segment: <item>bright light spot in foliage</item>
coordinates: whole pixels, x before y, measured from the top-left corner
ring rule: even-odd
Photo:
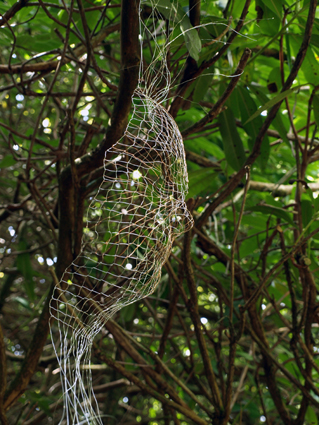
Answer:
[[[133,179],[137,180],[138,179],[143,175],[137,170],[135,170],[132,174]]]
[[[46,128],[50,126],[50,120],[47,118],[45,118],[42,122],[42,126]]]
[[[14,146],[13,144],[13,149],[16,151],[20,150],[19,149],[19,147],[16,143]]]
[[[46,262],[48,266],[52,266],[54,263],[52,259],[48,258],[47,257]]]
[[[215,294],[211,293],[209,296],[209,301],[211,302],[215,301],[216,297]]]
[[[125,268],[129,270],[130,270],[134,267],[133,266],[131,263],[127,263],[129,264],[126,264]]]
[[[124,403],[128,403],[129,399],[126,397],[124,397],[123,400]]]
[[[128,211],[127,210],[123,208],[121,211],[121,212],[123,215],[127,215],[128,213]]]
[[[267,111],[264,111],[262,112],[261,113],[262,116],[267,116],[268,112],[267,114]]]
[[[266,417],[265,416],[261,416],[260,419],[261,422],[266,422]]]
[[[206,325],[208,322],[207,318],[203,317],[200,319],[200,320],[202,324]]]
[[[190,356],[191,353],[189,349],[187,347],[186,350],[185,348],[183,352],[184,356]]]
[[[16,96],[16,100],[21,102],[22,101],[24,100],[24,96],[21,94],[17,94]]]
[[[123,155],[118,155],[117,157],[113,159],[113,162],[117,162],[117,161],[121,160],[122,156]]]
[[[15,234],[15,231],[13,227],[11,226],[8,227],[8,229],[11,237],[12,235],[12,238]]]

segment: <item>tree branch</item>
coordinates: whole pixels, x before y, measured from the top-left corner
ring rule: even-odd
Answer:
[[[226,189],[207,207],[198,220],[196,224],[198,228],[202,227],[206,222],[208,218],[219,204],[222,203],[237,186],[245,174],[246,166],[251,166],[259,156],[262,142],[265,135],[268,129],[275,117],[280,107],[283,100],[282,100],[273,106],[266,118],[256,138],[252,152],[246,161],[246,162],[242,168],[230,181]],[[309,7],[309,11],[303,41],[291,71],[285,83],[282,88],[281,92],[288,90],[291,86],[296,77],[305,57],[309,45],[316,12],[317,0],[310,0]]]
[[[9,10],[4,13],[4,15],[0,16],[0,27],[4,26],[15,14],[25,6],[26,6],[29,0],[18,0],[17,2],[13,4],[13,5]]]
[[[57,69],[60,61],[56,59],[43,62],[39,62],[32,64],[28,59],[28,63],[24,64],[10,65],[0,65],[0,74],[18,74],[30,72],[50,72]],[[96,47],[110,34],[119,30],[120,24],[116,23],[108,26],[102,29],[97,35],[92,38],[91,44],[92,48]],[[86,52],[86,45],[81,44],[73,50],[74,54],[78,57],[83,56]],[[71,62],[72,58],[65,58],[61,66]]]
[[[168,399],[160,394],[152,388],[144,383],[137,377],[122,366],[109,357],[102,353],[98,347],[95,352],[104,362],[127,378],[131,382],[138,386],[140,388],[147,393],[151,395],[162,403],[178,411],[193,421],[193,423],[200,425],[208,425],[207,421],[206,421],[198,416],[190,409],[184,407],[175,402]]]
[[[4,396],[6,388],[7,380],[6,354],[5,349],[4,336],[2,330],[1,323],[0,326],[0,423],[2,423],[2,425],[7,425],[7,419],[6,421],[5,411],[3,403]]]
[[[175,117],[181,105],[182,99],[186,92],[188,88],[196,78],[200,76],[204,71],[218,61],[222,56],[226,52],[230,45],[241,30],[245,22],[251,0],[246,0],[241,16],[235,29],[231,34],[227,41],[219,51],[218,54],[213,55],[211,59],[206,61],[203,61],[199,67],[194,67],[186,73],[186,69],[183,78],[177,91],[176,96],[171,106],[170,111],[173,117]]]
[[[191,264],[190,251],[192,236],[192,231],[188,231],[185,235],[184,240],[183,258],[187,283],[189,288],[190,296],[188,303],[188,308],[191,315],[204,365],[214,401],[215,401],[214,406],[216,410],[216,414],[218,417],[223,409],[222,402],[218,385],[209,357],[205,340],[201,328],[201,323],[198,311],[197,292],[192,265]]]
[[[14,404],[21,395],[25,392],[30,380],[34,373],[43,350],[44,345],[47,340],[47,336],[49,332],[49,305],[54,286],[52,285],[48,294],[41,314],[34,333],[33,338],[20,370],[6,391],[4,397],[4,409],[7,409]]]
[[[181,133],[183,138],[188,136],[193,133],[197,132],[219,115],[222,110],[225,103],[235,88],[243,72],[251,53],[250,49],[246,48],[242,56],[233,76],[231,76],[231,80],[224,93],[218,100],[211,110],[207,113],[205,117],[200,120],[192,126],[185,130]]]
[[[269,183],[253,181],[250,181],[249,189],[251,190],[255,190],[261,192],[271,192],[273,196],[277,197],[290,195],[295,187],[296,186],[292,184],[288,185],[280,185],[273,183]],[[319,183],[307,183],[307,188],[303,188],[304,193],[308,189],[312,191],[319,191]]]

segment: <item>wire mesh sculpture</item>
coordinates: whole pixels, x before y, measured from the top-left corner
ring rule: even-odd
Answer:
[[[118,310],[153,293],[160,280],[162,267],[169,255],[175,238],[192,227],[193,222],[185,203],[188,179],[183,142],[180,132],[174,120],[162,105],[168,95],[170,74],[167,67],[165,50],[155,42],[154,59],[144,72],[141,60],[139,84],[132,97],[133,112],[124,136],[105,153],[103,181],[89,205],[80,254],[64,273],[51,304],[51,315],[56,319],[61,341],[54,343],[61,372],[64,402],[64,413],[60,423],[102,425],[102,421],[98,414],[98,406],[92,388],[90,366],[90,356],[93,340],[105,323]],[[144,31],[149,31],[145,25]]]

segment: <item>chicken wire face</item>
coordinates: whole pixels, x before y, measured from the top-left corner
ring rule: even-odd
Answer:
[[[146,90],[144,78],[140,78],[140,83],[132,97],[133,112],[123,137],[105,153],[103,181],[88,208],[80,253],[64,273],[51,301],[51,314],[56,320],[61,341],[53,341],[61,372],[64,402],[64,413],[60,423],[73,424],[102,425],[92,387],[90,367],[90,356],[93,340],[107,321],[120,309],[151,294],[160,281],[162,267],[170,254],[174,239],[192,227],[193,221],[185,202],[188,180],[184,148],[180,132],[174,120],[162,105],[168,94],[167,85],[161,89],[163,78],[167,81],[169,74],[164,64],[160,67],[161,75],[155,78]],[[151,72],[149,67],[143,75],[150,79]]]
[[[60,283],[61,290],[57,300],[62,302],[63,309],[59,308],[52,314],[65,326],[74,330],[79,319],[82,323],[81,335],[93,338],[105,321],[113,315],[118,309],[152,293],[160,280],[162,266],[168,258],[174,239],[192,227],[192,218],[187,209],[185,202],[187,190],[187,170],[182,139],[178,128],[174,120],[164,108],[136,90],[133,101],[133,117],[126,130],[123,138],[107,151],[105,156],[103,181],[88,207],[81,252],[74,262],[65,272]],[[68,311],[62,298],[66,299],[73,309],[73,315]],[[97,318],[97,304],[101,309]]]

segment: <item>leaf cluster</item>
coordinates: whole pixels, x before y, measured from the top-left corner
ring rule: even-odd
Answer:
[[[255,424],[316,425],[319,412],[319,300],[318,295],[319,267],[319,175],[318,171],[319,79],[319,17],[315,0],[239,0],[199,2],[158,0],[159,22],[149,21],[151,2],[141,3],[142,18],[159,43],[168,42],[167,55],[172,83],[166,107],[175,119],[183,136],[189,174],[188,204],[196,222],[193,230],[176,240],[171,255],[163,269],[161,283],[151,296],[118,312],[96,339],[92,353],[92,384],[104,423],[167,425],[174,424]],[[49,298],[56,280],[79,253],[85,220],[85,210],[103,178],[103,152],[120,138],[130,115],[131,96],[137,84],[139,63],[138,20],[127,8],[128,24],[119,28],[129,2],[92,0],[36,2],[3,0],[0,5],[1,82],[0,91],[0,263],[0,424],[59,424],[62,407],[58,366],[49,335]],[[153,63],[154,40],[143,40],[144,67]],[[52,334],[55,338],[58,329],[53,323]]]

